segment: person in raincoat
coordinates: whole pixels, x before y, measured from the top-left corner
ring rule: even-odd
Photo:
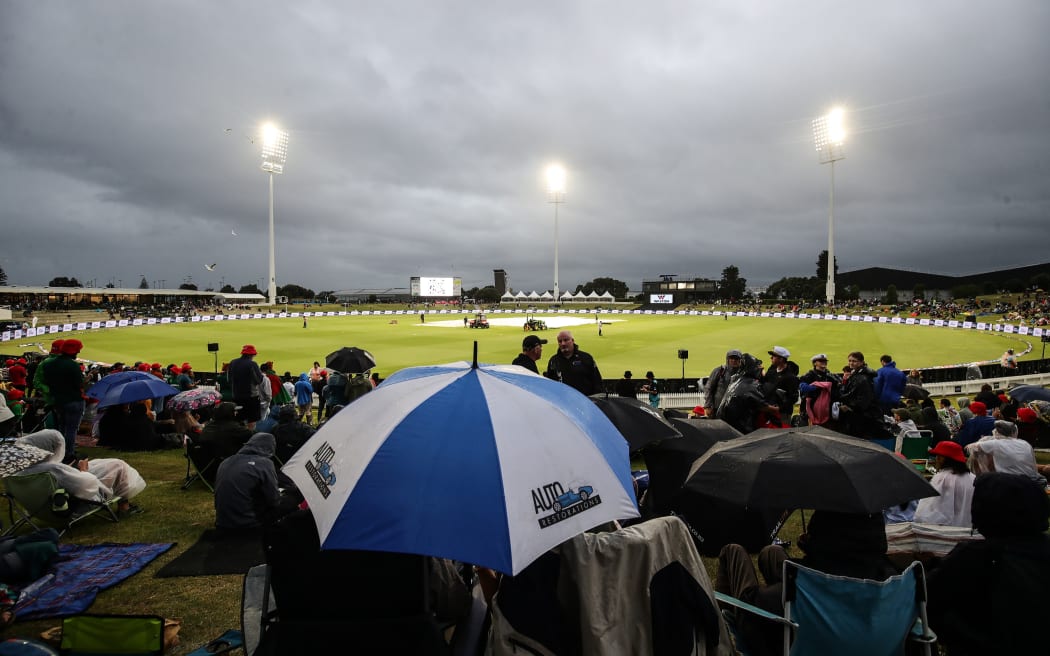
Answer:
[[[62,433],[52,429],[45,429],[16,439],[16,444],[35,446],[52,454],[46,460],[23,469],[19,474],[46,472],[53,474],[58,486],[75,498],[91,501],[104,501],[119,495],[123,500],[118,507],[122,512],[131,509],[130,500],[145,489],[147,483],[138,472],[124,461],[116,458],[101,458],[77,461],[76,466],[62,464],[65,454],[65,441]]]
[[[275,449],[275,437],[269,433],[257,433],[234,455],[224,460],[219,466],[216,476],[214,504],[216,528],[222,531],[239,531],[259,529],[276,513],[280,498],[276,469],[272,459]]]
[[[721,419],[742,433],[749,433],[755,430],[763,413],[774,413],[778,411],[777,407],[766,402],[760,383],[761,371],[761,362],[749,353],[744,353],[741,359],[740,369],[733,377],[716,411],[716,418]]]
[[[299,420],[309,424],[312,420],[313,386],[309,378],[308,374],[304,372],[299,377],[294,386],[295,398]]]

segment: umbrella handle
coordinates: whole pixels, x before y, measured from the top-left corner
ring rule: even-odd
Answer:
[[[473,343],[473,357],[472,368],[477,370],[478,366],[478,342],[475,340]]]

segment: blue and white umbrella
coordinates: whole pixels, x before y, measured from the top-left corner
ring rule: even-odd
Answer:
[[[323,548],[387,551],[444,557],[515,574],[552,547],[604,522],[638,516],[631,477],[627,442],[590,399],[570,387],[512,365],[473,366],[466,362],[401,370],[333,417],[282,468],[297,485],[311,507]]]

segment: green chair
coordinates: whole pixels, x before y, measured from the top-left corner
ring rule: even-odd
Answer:
[[[109,521],[118,522],[119,518],[115,511],[122,498],[114,497],[104,502],[88,501],[71,497],[59,487],[55,478],[49,471],[11,476],[4,478],[5,491],[3,496],[7,498],[10,524],[4,532],[4,536],[15,534],[27,526],[32,530],[50,527],[58,529],[61,535],[81,520],[96,514]]]
[[[900,452],[905,458],[913,463],[918,471],[924,472],[927,466],[932,439],[932,431],[926,430],[915,430],[913,431],[905,431],[902,436],[901,443]]]
[[[161,656],[164,652],[164,619],[159,616],[148,615],[136,616],[106,615],[79,615],[63,619],[60,652],[63,656]]]

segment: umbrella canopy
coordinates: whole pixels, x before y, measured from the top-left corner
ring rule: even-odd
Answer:
[[[1021,402],[1040,401],[1045,401],[1050,402],[1050,389],[1034,385],[1017,385],[1006,392],[1011,398]]]
[[[196,388],[180,392],[167,401],[167,409],[178,412],[195,410],[205,407],[211,407],[216,405],[222,401],[221,393],[214,389],[206,388]]]
[[[11,442],[0,443],[0,478],[11,476],[30,466],[47,460],[51,453],[35,446],[18,444]]]
[[[906,384],[902,394],[903,398],[921,401],[930,398],[930,392],[919,385],[911,384]]]
[[[376,361],[370,352],[356,347],[344,347],[326,356],[326,367],[343,373],[354,374],[365,373],[376,366]]]
[[[669,509],[669,501],[678,494],[686,480],[693,462],[718,442],[740,437],[741,433],[722,420],[710,419],[693,419],[671,418],[670,422],[683,437],[652,443],[642,448],[641,452],[650,476],[649,486],[646,497],[646,504],[656,515],[664,515]]]
[[[859,513],[875,513],[893,505],[939,494],[910,464],[890,451],[861,439],[844,436],[819,427],[808,427],[799,429],[762,429],[740,438],[715,445],[694,463],[685,486],[695,491],[752,508],[800,508]]]
[[[590,397],[599,410],[607,417],[628,442],[632,452],[652,442],[665,439],[681,437],[681,433],[657,410],[635,398],[600,395]]]
[[[173,386],[153,376],[149,376],[149,380],[143,379],[130,380],[110,387],[99,400],[98,408],[104,408],[110,406],[175,395],[179,390]]]
[[[109,374],[103,377],[86,391],[86,395],[91,398],[100,399],[113,387],[125,383],[137,380],[161,380],[151,373],[135,370],[131,371],[123,371]]]
[[[588,529],[611,520],[638,516],[631,479],[628,446],[616,429],[588,398],[567,386],[512,365],[473,366],[464,363],[403,369],[335,415],[297,451],[282,469],[295,482],[311,507],[323,548],[389,551],[449,558],[515,574],[552,547]]]

